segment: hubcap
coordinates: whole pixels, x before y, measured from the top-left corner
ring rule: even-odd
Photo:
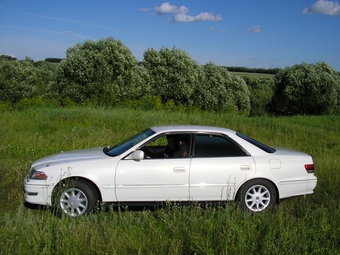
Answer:
[[[268,189],[265,186],[261,185],[257,185],[253,186],[246,192],[245,197],[245,203],[248,208],[252,211],[254,211],[258,212],[263,210],[269,206],[270,202],[270,193]]]
[[[62,210],[67,214],[74,217],[79,216],[85,213],[88,206],[88,200],[85,194],[85,193],[78,189],[74,188],[70,188],[63,192],[60,197],[60,205]]]

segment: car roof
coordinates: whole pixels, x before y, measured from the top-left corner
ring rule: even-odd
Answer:
[[[195,125],[163,125],[161,126],[154,126],[149,128],[151,129],[158,133],[167,132],[206,132],[219,133],[230,134],[234,134],[237,132],[233,130],[220,127],[207,126]]]

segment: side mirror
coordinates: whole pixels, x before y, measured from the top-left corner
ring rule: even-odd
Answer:
[[[127,157],[127,159],[138,160],[140,160],[144,159],[144,152],[140,150],[137,150],[135,151]]]

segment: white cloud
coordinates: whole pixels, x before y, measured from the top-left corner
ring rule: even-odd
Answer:
[[[159,15],[170,13],[174,13],[176,12],[178,8],[174,5],[170,5],[170,3],[168,2],[164,2],[161,6],[157,7],[155,7],[156,13]]]
[[[302,13],[303,14],[309,14],[318,13],[331,16],[340,16],[340,6],[338,2],[337,1],[319,0],[317,2],[313,4],[310,8],[305,8]]]
[[[156,13],[158,15],[160,15],[172,13],[174,14],[173,22],[188,22],[209,21],[218,21],[222,20],[222,16],[220,15],[214,15],[213,13],[203,12],[195,16],[191,16],[187,14],[190,10],[188,8],[184,6],[178,7],[174,5],[172,5],[168,2],[164,2],[161,6],[157,7],[155,7]]]
[[[174,18],[174,22],[189,22],[208,21],[217,21],[222,20],[222,19],[221,15],[218,15],[214,16],[213,13],[206,13],[208,12],[200,13],[200,14],[196,16],[192,16],[188,15],[184,12],[179,12],[175,14]]]
[[[247,32],[256,33],[260,33],[261,31],[261,29],[259,25],[255,25],[257,26],[254,26],[250,28],[246,29],[249,31]]]

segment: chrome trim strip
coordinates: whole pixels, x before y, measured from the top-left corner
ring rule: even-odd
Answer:
[[[187,184],[130,184],[132,185],[129,184],[125,185],[116,185],[117,188],[135,188],[146,187],[144,188],[153,187],[167,188],[172,187],[189,187],[189,185]]]
[[[104,189],[114,189],[115,187],[115,185],[113,184],[103,184],[101,187]]]
[[[195,187],[193,188],[200,187],[235,187],[236,185],[236,183],[228,183],[212,184],[201,183],[199,184],[193,184],[189,186],[191,187]]]
[[[185,184],[139,184],[129,185],[131,184],[123,185],[116,185],[117,188],[138,188],[145,187],[143,188],[156,187],[162,188],[177,187],[189,187],[193,188],[202,187],[208,187],[206,188],[213,187],[235,187],[236,185],[236,183],[218,184],[210,184],[202,183],[200,184],[191,184],[193,185]],[[111,188],[113,187],[105,186],[105,188]]]
[[[289,180],[279,181],[279,184],[282,185],[292,184],[307,183],[313,183],[317,181],[317,179],[303,179],[299,180]]]

